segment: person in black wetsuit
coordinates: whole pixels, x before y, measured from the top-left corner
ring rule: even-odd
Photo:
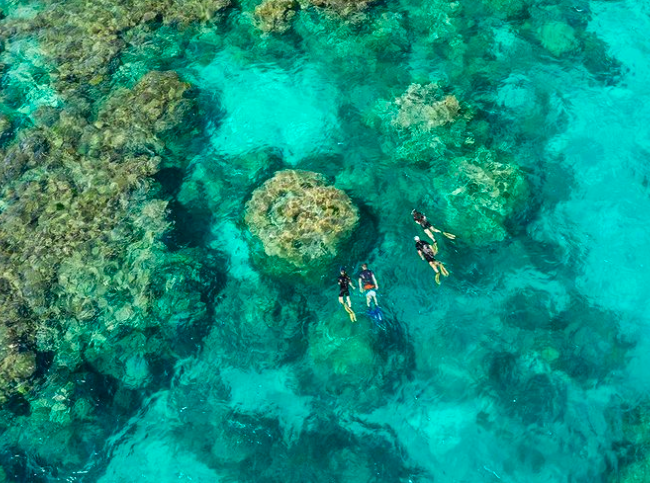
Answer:
[[[434,227],[427,219],[425,215],[413,209],[411,214],[412,214],[414,222],[421,226],[426,234],[432,239],[433,243],[432,247],[434,252],[434,255],[438,253],[437,242],[433,233],[442,233],[442,231]]]
[[[353,284],[351,279],[346,272],[345,267],[341,267],[340,274],[338,278],[339,292],[339,301],[344,307],[346,311],[349,315],[352,322],[356,322],[356,316],[351,307],[351,302],[349,290],[350,286],[354,290],[355,288]]]
[[[368,265],[366,263],[362,263],[362,271],[359,275],[359,288],[361,293],[367,290],[368,291],[366,295],[367,306],[369,307],[372,299],[377,307],[378,305],[376,291],[378,288],[378,284],[375,276],[373,272],[368,269]]]
[[[417,251],[422,260],[426,260],[436,273],[435,278],[437,284],[440,284],[440,274],[446,277],[449,273],[441,262],[435,259],[435,254],[432,247],[428,242],[420,240],[416,235],[414,238]]]

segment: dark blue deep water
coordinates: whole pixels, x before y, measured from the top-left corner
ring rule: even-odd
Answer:
[[[0,1],[0,482],[479,483],[650,483],[650,5],[643,0],[231,0]],[[434,271],[419,258],[412,237],[429,238],[410,216],[413,209],[423,211],[434,226],[457,237],[436,234],[440,260],[450,273],[436,284]],[[375,273],[383,319],[369,317],[356,280],[365,261]],[[344,265],[357,289],[350,294],[355,323],[338,301],[337,276]]]

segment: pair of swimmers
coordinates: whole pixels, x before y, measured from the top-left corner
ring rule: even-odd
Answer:
[[[431,266],[435,273],[435,282],[440,285],[440,274],[446,277],[450,274],[441,262],[436,260],[435,256],[438,252],[438,248],[434,233],[440,233],[450,239],[454,239],[457,237],[450,233],[441,231],[433,226],[427,219],[425,215],[413,209],[411,213],[416,224],[420,225],[424,230],[424,232],[433,240],[433,245],[425,241],[416,236],[414,238],[416,249],[421,259],[426,261]]]
[[[359,289],[362,294],[367,290],[366,297],[367,307],[370,308],[371,300],[378,308],[377,294],[378,284],[374,272],[368,269],[368,265],[364,263],[358,280],[359,284]],[[352,322],[356,321],[356,315],[352,309],[349,288],[356,290],[352,281],[346,271],[345,267],[341,267],[338,279],[339,291],[339,301],[344,307],[346,311],[349,315]]]

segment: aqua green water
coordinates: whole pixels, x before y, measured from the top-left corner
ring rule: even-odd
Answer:
[[[648,188],[649,48],[650,6],[635,0],[545,3],[537,1],[392,1],[368,5],[354,13],[301,2],[283,32],[263,33],[252,1],[228,5],[197,2],[3,2],[2,38],[0,250],[0,480],[32,482],[235,482],[650,482],[648,331],[650,200]],[[291,270],[266,252],[246,214],[253,193],[285,168],[318,172],[352,201],[360,221],[335,254]],[[368,262],[378,278],[385,319],[378,325],[365,314],[363,297],[353,291],[352,303],[359,320],[352,325],[337,299],[338,266],[345,265],[355,280],[362,262]],[[435,225],[459,235],[456,241],[439,236],[440,258],[451,273],[439,286],[413,247],[413,235],[424,236],[409,215],[413,208],[424,210]],[[434,127],[399,106],[433,104],[454,95],[460,112],[437,110]],[[418,97],[428,87],[436,99]]]

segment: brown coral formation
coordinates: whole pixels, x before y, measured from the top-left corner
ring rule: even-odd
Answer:
[[[297,170],[285,170],[279,172],[255,191],[246,206],[245,220],[252,234],[261,240],[266,254],[270,257],[276,257],[287,263],[294,269],[304,269],[331,259],[336,255],[338,246],[349,238],[359,219],[357,208],[344,192],[328,185],[324,176],[313,172]]]
[[[367,8],[371,4],[376,0],[310,0],[310,3],[315,6],[332,10],[342,16],[350,16]]]
[[[255,8],[255,25],[262,31],[267,33],[271,32],[280,33],[286,32],[291,26],[291,22],[295,16],[296,12],[299,8],[299,3],[295,0],[266,0]]]
[[[38,126],[22,132],[6,151],[1,177],[0,207],[0,340],[2,347],[0,370],[0,401],[21,396],[31,407],[31,414],[14,423],[38,434],[59,434],[63,438],[84,438],[68,426],[76,418],[90,418],[87,406],[69,375],[93,367],[96,373],[112,379],[123,390],[145,389],[151,380],[150,366],[161,359],[172,359],[171,348],[180,326],[203,317],[205,306],[200,297],[201,272],[196,251],[180,250],[170,254],[160,239],[170,226],[166,202],[156,198],[156,189],[151,177],[158,169],[168,136],[186,130],[194,101],[185,95],[190,86],[180,81],[175,73],[152,72],[131,90],[121,91],[99,108],[96,121],[89,121],[73,109],[37,113]],[[35,381],[37,352],[54,355],[46,375]],[[28,442],[18,434],[8,433],[18,447]],[[41,448],[32,449],[45,458],[62,456],[52,454]],[[40,397],[29,391],[38,381]],[[109,142],[120,136],[124,142]]]
[[[384,133],[384,141],[382,148],[386,154],[398,161],[412,163],[428,163],[447,155],[447,148],[458,147],[467,142],[471,135],[467,129],[467,123],[472,117],[471,113],[463,109],[455,95],[447,94],[437,83],[423,84],[413,84],[400,96],[393,101],[383,100],[377,103],[371,113],[366,119],[366,123]]]
[[[181,81],[174,71],[163,72],[153,71],[148,73],[131,89],[119,89],[106,102],[87,136],[91,145],[104,147],[116,150],[142,151],[148,149],[159,153],[164,146],[163,138],[173,130],[175,137],[190,129],[193,124],[193,116],[196,112],[196,104],[191,97],[191,85]]]
[[[460,105],[456,97],[452,95],[445,95],[437,84],[433,83],[428,85],[412,84],[403,95],[396,99],[395,103],[398,107],[398,112],[392,121],[393,125],[401,129],[415,129],[429,131],[437,127],[454,122],[459,117]]]
[[[192,24],[211,21],[230,4],[230,0],[127,0],[88,2],[78,0],[69,2],[45,2],[45,7],[33,18],[7,21],[0,30],[0,37],[6,38],[18,34],[30,34],[36,37],[52,68],[51,76],[60,92],[73,91],[80,87],[79,82],[96,85],[108,80],[114,68],[117,57],[126,46],[125,35],[130,29],[154,23],[186,27]]]

